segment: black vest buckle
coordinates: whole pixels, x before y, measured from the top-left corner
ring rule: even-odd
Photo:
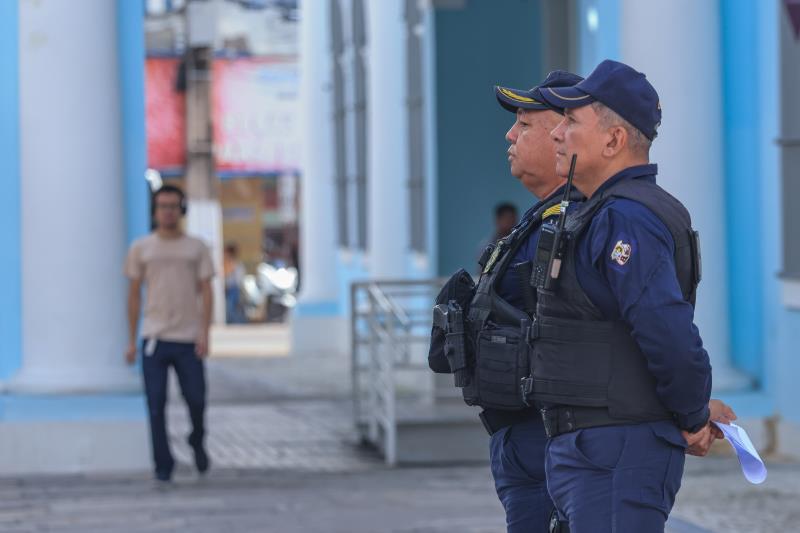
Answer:
[[[536,316],[534,316],[529,327],[528,327],[526,332],[526,336],[528,343],[530,343],[540,338],[540,331],[539,322]]]

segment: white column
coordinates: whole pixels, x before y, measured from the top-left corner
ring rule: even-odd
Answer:
[[[300,215],[300,255],[301,287],[298,304],[292,316],[292,352],[301,354],[331,351],[344,352],[347,344],[345,310],[340,309],[336,249],[336,230],[334,177],[332,76],[331,27],[329,2],[306,2],[300,4],[300,28],[301,124],[303,140]]]
[[[748,380],[730,366],[725,217],[725,199],[722,144],[722,105],[719,12],[717,2],[689,0],[621,0],[621,60],[645,73],[659,94],[664,118],[651,152],[651,160],[659,164],[659,183],[683,202],[691,213],[695,228],[700,232],[704,277],[698,291],[695,319],[712,362],[715,391],[745,387]],[[659,32],[652,32],[653,20],[658,20]]]
[[[302,270],[302,290],[300,296],[301,304],[336,301],[338,295],[334,265],[336,258],[336,234],[333,137],[332,55],[331,48],[329,2],[301,2],[300,43],[300,100],[302,137],[305,141],[302,148],[300,263]]]
[[[369,203],[368,222],[368,247],[370,275],[374,278],[403,278],[407,273],[406,265],[408,258],[408,158],[406,96],[406,56],[404,6],[403,0],[371,0],[367,5],[367,35],[369,50],[368,73],[368,131],[369,169],[368,192]]]
[[[121,157],[120,107],[116,41],[116,3],[106,0],[82,0],[78,2],[20,2],[20,93],[21,143],[22,281],[23,365],[19,375],[9,385],[14,391],[65,392],[116,390],[138,388],[140,382],[134,370],[125,366],[122,356],[127,342],[125,310],[126,282],[122,274],[126,235]]]

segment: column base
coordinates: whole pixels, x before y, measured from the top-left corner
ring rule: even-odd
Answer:
[[[149,431],[144,397],[137,395],[50,396],[5,395],[0,398],[0,461],[0,476],[37,474],[96,473],[100,472],[145,471],[150,469]]]
[[[755,384],[754,379],[743,372],[727,364],[722,365],[718,364],[714,365],[712,361],[712,371],[713,393],[726,392],[735,392],[751,390]]]
[[[0,431],[4,435],[0,442],[0,475],[56,474],[134,471],[144,471],[150,468],[148,424],[144,419],[136,422],[132,421],[116,422],[104,421],[58,422],[26,422],[0,423]]]
[[[335,302],[307,304],[301,302],[292,314],[290,321],[291,351],[292,355],[308,356],[313,355],[344,355],[350,353],[350,326],[348,318],[337,313],[338,307]]]
[[[65,369],[61,367],[50,368],[32,367],[24,368],[13,378],[5,383],[4,390],[11,393],[30,394],[132,393],[142,391],[142,380],[137,367],[125,367],[121,366],[109,368],[74,368]]]

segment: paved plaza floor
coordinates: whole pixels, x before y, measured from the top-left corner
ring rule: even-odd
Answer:
[[[34,476],[0,479],[0,532],[129,533],[165,532],[220,533],[292,532],[313,533],[501,533],[505,531],[501,506],[496,498],[487,464],[428,468],[387,468],[375,452],[360,445],[353,429],[348,391],[348,362],[312,357],[300,361],[284,354],[248,354],[244,358],[228,353],[209,361],[208,447],[213,463],[210,474],[199,479],[191,467],[191,454],[185,442],[188,425],[178,392],[173,386],[169,415],[171,440],[178,465],[173,485],[167,488],[156,487],[149,472],[104,475]],[[672,533],[800,531],[800,464],[772,459],[768,481],[761,486],[748,485],[731,456],[688,460],[687,470],[668,531]]]

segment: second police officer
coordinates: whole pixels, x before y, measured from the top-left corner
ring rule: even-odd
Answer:
[[[527,211],[521,222],[505,242],[500,242],[482,267],[482,275],[469,311],[469,323],[476,338],[475,346],[479,354],[478,387],[482,383],[492,389],[492,372],[503,371],[508,394],[517,402],[499,402],[494,408],[492,391],[480,390],[483,410],[480,417],[490,435],[491,469],[497,493],[506,513],[507,532],[512,533],[535,533],[548,531],[553,505],[547,492],[544,468],[544,452],[547,439],[541,417],[537,411],[520,404],[519,386],[520,378],[511,368],[502,368],[503,362],[492,359],[494,354],[504,349],[502,329],[527,323],[535,308],[535,292],[528,284],[541,227],[555,219],[566,181],[555,173],[555,149],[549,134],[561,119],[560,110],[544,102],[541,97],[541,90],[575,85],[582,77],[563,71],[556,71],[549,74],[541,85],[528,91],[502,87],[495,87],[496,98],[502,107],[516,115],[515,122],[506,134],[510,172],[540,201]],[[525,330],[521,330],[521,343],[524,347]],[[524,407],[519,410],[508,410],[508,407]],[[524,349],[519,354],[526,359]]]
[[[541,201],[527,211],[520,222],[509,235],[488,248],[480,260],[481,276],[476,288],[466,271],[461,270],[447,283],[438,297],[434,331],[429,358],[430,367],[436,372],[452,372],[468,404],[482,407],[480,418],[490,436],[491,468],[498,496],[506,513],[507,530],[511,533],[546,533],[554,507],[547,492],[544,467],[546,436],[540,414],[523,403],[518,384],[530,373],[525,338],[535,307],[535,292],[528,283],[541,226],[557,214],[565,183],[555,172],[555,149],[549,134],[561,119],[561,114],[543,102],[539,91],[546,87],[570,87],[582,79],[564,71],[550,73],[540,86],[525,91],[496,86],[495,91],[498,102],[517,117],[505,136],[509,143],[508,156],[512,174]]]

